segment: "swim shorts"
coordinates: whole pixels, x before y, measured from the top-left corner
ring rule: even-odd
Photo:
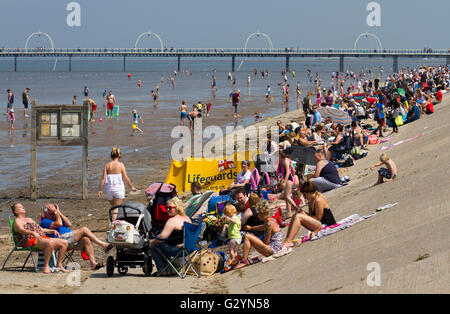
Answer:
[[[32,237],[30,237],[27,242],[24,243],[23,248],[28,248],[30,244],[30,247],[32,247],[36,246],[36,238]],[[45,236],[41,236],[42,239],[50,239],[49,237]]]
[[[379,169],[378,173],[383,177],[387,179],[390,179],[392,174],[391,173],[388,169],[384,168],[380,168],[382,169]],[[396,174],[394,174],[393,179],[397,178],[396,177]]]
[[[112,103],[108,103],[107,105],[107,109],[112,111],[114,107],[114,104]]]
[[[23,104],[25,109],[28,109],[28,101],[24,101]]]
[[[187,118],[187,113],[185,112],[181,112],[180,119]]]
[[[60,234],[60,238],[68,241],[68,248],[72,250],[75,249],[79,248],[79,243],[77,242],[76,244],[74,241],[74,235],[72,231],[71,232],[63,233],[65,234]]]

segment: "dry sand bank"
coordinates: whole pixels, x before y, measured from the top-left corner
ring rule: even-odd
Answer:
[[[448,168],[450,161],[450,141],[448,117],[450,113],[450,99],[446,98],[443,103],[435,107],[436,113],[406,126],[400,127],[400,134],[393,135],[393,141],[369,147],[369,156],[361,160],[353,167],[341,171],[352,178],[349,185],[326,194],[331,208],[337,220],[353,214],[368,215],[378,207],[398,201],[399,205],[383,212],[350,228],[320,240],[305,243],[290,254],[268,263],[254,265],[222,275],[217,274],[209,278],[188,277],[184,281],[177,278],[144,278],[140,269],[131,271],[128,276],[107,278],[104,269],[91,275],[79,289],[62,288],[62,281],[53,280],[43,288],[40,284],[46,281],[42,274],[10,272],[1,272],[0,292],[124,293],[123,287],[128,287],[126,292],[133,293],[377,293],[450,293],[448,226],[450,222],[449,197],[450,172]],[[74,200],[64,200],[62,209],[67,208],[75,225],[86,225],[103,238],[107,222],[105,214],[108,208],[106,201],[97,200],[91,195],[92,200],[85,202]],[[374,187],[378,173],[369,171],[370,165],[378,161],[380,147],[416,136],[423,131],[424,136],[386,151],[397,164],[399,177],[393,182]],[[370,272],[366,268],[370,262],[377,262],[381,269],[381,287],[369,287],[365,281]],[[9,236],[4,230],[0,239],[0,260],[4,259],[11,246]],[[25,202],[31,217],[36,217],[44,200],[35,203]],[[280,116],[283,123],[300,114],[299,112],[290,112]],[[167,170],[161,167],[158,180],[164,179]],[[82,279],[92,273],[84,268]],[[274,124],[278,116],[263,122]],[[150,182],[148,177],[141,180],[142,184]],[[144,201],[142,195],[133,198]],[[98,251],[99,261],[104,257]],[[430,256],[423,260],[419,256]]]

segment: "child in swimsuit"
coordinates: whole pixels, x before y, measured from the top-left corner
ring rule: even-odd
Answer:
[[[385,178],[387,183],[393,180],[397,177],[397,170],[396,165],[393,160],[391,160],[387,154],[383,153],[380,157],[380,162],[373,165],[369,168],[372,170],[376,167],[383,166],[381,165],[386,165],[387,168],[382,168],[377,172],[379,173],[378,178],[376,185],[383,183]]]
[[[132,129],[132,136],[134,136],[136,132],[136,130],[140,132],[141,134],[145,133],[138,127],[138,123],[140,119],[142,123],[143,121],[142,119],[135,109],[133,109],[132,114],[133,114]]]

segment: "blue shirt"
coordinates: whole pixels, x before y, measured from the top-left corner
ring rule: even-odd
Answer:
[[[312,126],[316,125],[316,123],[320,123],[319,124],[322,122],[322,118],[320,112],[316,111],[313,115],[314,119],[313,117],[313,121]]]
[[[413,106],[414,118],[419,119],[420,119],[421,113],[420,108],[416,105]]]
[[[52,229],[50,228],[51,224],[55,221],[45,218],[41,220],[40,225],[43,228],[48,229]],[[63,234],[71,232],[71,230],[65,226],[64,225],[58,228],[54,228],[59,234]],[[50,237],[56,238],[56,235],[51,234]]]
[[[381,119],[384,119],[384,112],[383,114],[384,108],[384,104],[380,102],[377,105],[377,109],[375,115],[377,117]]]

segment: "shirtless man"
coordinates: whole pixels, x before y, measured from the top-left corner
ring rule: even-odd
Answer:
[[[93,100],[89,98],[88,101],[89,101],[90,113],[90,122],[95,122],[95,112],[97,108],[97,104]]]
[[[182,103],[179,108],[180,114],[180,125],[183,126],[184,126],[185,119],[187,119],[187,111],[188,109],[186,104],[184,100],[183,99]]]
[[[106,99],[107,99],[107,116],[108,118],[112,118],[113,111],[114,107],[116,104],[116,99],[114,95],[113,95],[111,90],[110,90],[108,95]]]

